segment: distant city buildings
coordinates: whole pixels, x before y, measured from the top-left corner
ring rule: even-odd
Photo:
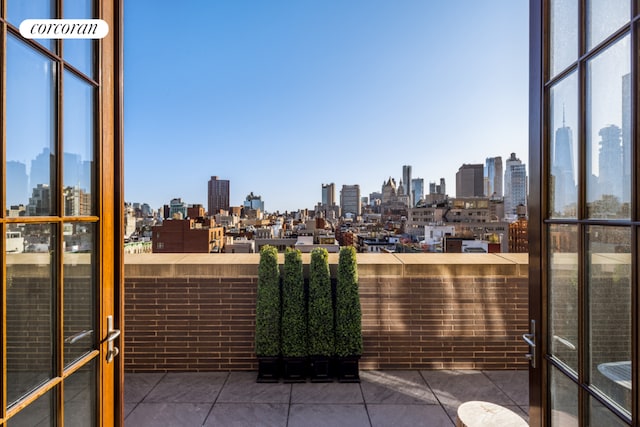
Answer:
[[[502,156],[486,158],[484,173],[484,194],[486,197],[501,198],[503,197],[503,171]]]
[[[411,180],[411,192],[412,202],[411,207],[415,207],[418,203],[424,199],[424,178],[415,178]]]
[[[515,153],[511,153],[510,158],[506,161],[504,181],[504,202],[505,216],[515,218],[517,215],[517,207],[520,205],[527,206],[528,182],[525,163],[524,165],[519,158],[517,158]]]
[[[521,250],[526,245],[521,237],[526,235],[526,170],[521,161],[512,153],[503,172],[501,157],[487,158],[485,164],[462,164],[456,176],[456,191],[469,196],[452,198],[447,195],[445,179],[430,182],[427,195],[423,178],[411,178],[412,166],[403,165],[403,179],[397,184],[393,176],[383,182],[380,191],[363,196],[359,185],[342,185],[337,205],[335,183],[321,184],[320,200],[312,211],[305,209],[283,213],[266,213],[263,198],[251,192],[240,206],[229,206],[229,181],[212,176],[208,183],[208,212],[200,205],[188,205],[179,198],[174,198],[164,209],[165,222],[155,217],[147,204],[127,206],[125,210],[125,242],[131,243],[125,251],[138,253],[150,250],[154,252],[247,253],[258,252],[266,243],[282,250],[291,247],[307,252],[316,247],[324,247],[335,253],[341,245],[354,245],[359,251],[382,252],[419,252],[432,251],[483,252],[508,251],[510,242]],[[45,207],[47,185],[39,185],[24,210]],[[82,192],[69,188],[73,204],[69,211],[82,211]],[[519,219],[517,244],[511,242],[509,219],[514,220],[517,214]],[[557,139],[558,153],[570,145],[561,130]],[[613,130],[603,131],[603,140],[619,138]],[[20,173],[21,165],[15,165],[16,174]],[[608,209],[604,201],[599,209]]]
[[[335,186],[334,182],[329,184],[322,184],[322,197],[321,201],[322,205],[329,206],[333,206],[336,204],[335,191]]]
[[[484,197],[484,168],[482,164],[463,164],[456,174],[456,198],[467,197]]]
[[[350,215],[358,218],[361,214],[361,203],[360,188],[357,184],[355,185],[343,185],[340,194],[340,206],[343,217]]]
[[[409,205],[413,207],[414,203],[412,196],[412,190],[411,186],[412,182],[412,167],[409,165],[404,165],[403,167],[402,178],[403,194],[409,196]]]
[[[208,215],[212,216],[218,213],[222,210],[225,211],[229,211],[230,207],[230,184],[229,180],[224,180],[218,179],[218,176],[212,176],[208,183]]]
[[[175,219],[184,219],[188,217],[187,212],[187,203],[183,202],[181,198],[175,198],[170,201],[169,208],[168,216],[164,218]]]

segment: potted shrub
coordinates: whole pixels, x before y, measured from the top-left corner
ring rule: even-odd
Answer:
[[[279,377],[280,339],[281,302],[280,279],[277,257],[277,248],[266,245],[260,250],[260,260],[258,268],[258,278],[256,306],[255,350],[258,360],[258,382],[277,382]]]
[[[299,250],[286,248],[282,285],[282,341],[283,375],[285,382],[306,382],[306,365],[307,347],[306,314],[304,284],[304,280],[301,254]]]
[[[359,382],[359,359],[362,353],[361,307],[359,298],[357,264],[355,248],[350,246],[340,248],[335,300],[335,349],[338,380],[342,382]]]
[[[330,275],[327,250],[323,248],[317,248],[312,251],[309,271],[308,314],[308,322],[307,327],[311,374],[311,381],[316,382],[332,381],[329,369],[329,361],[334,351],[334,317]]]

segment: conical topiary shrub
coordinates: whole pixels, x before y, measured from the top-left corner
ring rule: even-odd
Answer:
[[[309,354],[311,358],[311,369],[312,381],[331,381],[329,370],[329,357],[333,355],[335,338],[334,331],[334,319],[331,284],[327,250],[323,248],[316,248],[311,253],[308,305],[308,336]]]
[[[287,249],[284,262],[282,286],[282,351],[284,375],[284,380],[289,382],[306,381],[307,332],[306,327],[306,305],[304,287],[304,281],[301,252],[296,249]]]
[[[279,360],[281,349],[280,333],[281,307],[280,278],[277,256],[277,248],[266,245],[260,250],[260,262],[258,268],[258,278],[256,308],[255,349],[259,364],[258,371],[258,382],[278,382]]]
[[[359,382],[359,373],[358,360],[362,353],[362,346],[361,307],[359,298],[357,264],[355,247],[347,246],[340,249],[337,277],[335,304],[335,353],[337,358],[338,380],[345,382]]]

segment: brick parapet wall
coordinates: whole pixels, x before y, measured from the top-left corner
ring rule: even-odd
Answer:
[[[527,367],[523,356],[527,349],[520,336],[527,331],[528,303],[527,255],[489,254],[358,254],[359,281],[363,318],[364,351],[361,361],[362,369],[509,369]],[[254,254],[223,254],[211,255],[128,255],[125,264],[125,369],[130,372],[171,371],[256,370],[257,366],[253,347],[258,256]],[[330,255],[331,271],[335,272],[338,255]],[[308,265],[308,255],[302,261]]]

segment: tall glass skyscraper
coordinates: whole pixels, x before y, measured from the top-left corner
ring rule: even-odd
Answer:
[[[485,196],[490,197],[494,196],[500,199],[503,195],[503,171],[502,156],[488,158],[486,159],[484,173]]]
[[[520,205],[527,206],[527,179],[526,166],[522,163],[520,159],[516,157],[515,153],[511,153],[510,158],[506,160],[506,165],[504,179],[505,192],[504,199],[505,215],[516,215],[516,208]]]

